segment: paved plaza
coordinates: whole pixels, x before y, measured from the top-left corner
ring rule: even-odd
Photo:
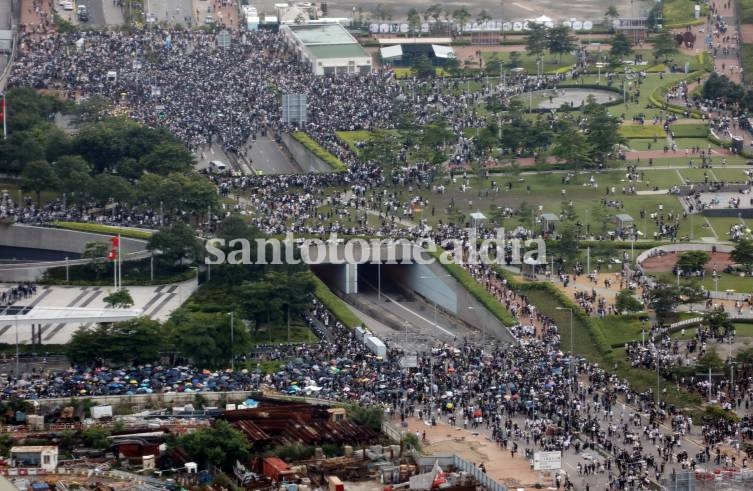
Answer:
[[[16,302],[13,307],[26,306],[45,308],[60,308],[101,309],[107,307],[103,300],[112,291],[112,287],[60,286],[45,286],[39,285],[37,290],[37,294],[27,299]],[[145,316],[163,322],[196,290],[196,280],[170,285],[127,287],[134,301],[133,309],[140,309]],[[66,344],[81,324],[62,323],[42,324],[42,344]],[[0,343],[16,344],[16,331],[13,323],[0,324]],[[18,341],[24,345],[31,342],[31,328],[27,325],[19,326]],[[9,284],[0,284],[0,290],[5,290],[14,286]]]

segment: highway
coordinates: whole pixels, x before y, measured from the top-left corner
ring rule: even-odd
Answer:
[[[254,142],[246,152],[246,156],[251,162],[252,169],[255,171],[260,171],[264,174],[286,174],[301,173],[300,168],[285,155],[281,149],[270,135],[263,136],[259,135],[255,143]]]

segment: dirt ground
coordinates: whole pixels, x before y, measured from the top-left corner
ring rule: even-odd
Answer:
[[[440,454],[454,453],[477,465],[484,463],[488,475],[511,489],[522,489],[533,491],[538,477],[529,464],[521,454],[522,447],[514,458],[510,452],[505,450],[493,443],[486,437],[473,431],[455,427],[451,427],[442,421],[437,421],[437,426],[433,427],[415,418],[408,418],[408,430],[415,432],[426,432],[427,441],[424,445],[423,452],[427,454],[435,453]]]
[[[678,254],[671,252],[661,256],[656,256],[648,258],[641,264],[647,273],[655,273],[671,271],[678,259]],[[721,271],[734,262],[730,258],[728,253],[718,252],[711,254],[711,258],[704,268],[708,271],[712,271],[715,267],[717,271]]]

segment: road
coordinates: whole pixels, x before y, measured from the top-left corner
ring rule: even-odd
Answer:
[[[248,148],[246,156],[251,162],[252,169],[255,171],[260,171],[266,174],[284,174],[301,173],[300,168],[285,154],[270,135],[263,136],[259,135],[256,141]]]
[[[157,22],[168,22],[172,24],[192,25],[195,21],[194,9],[192,0],[147,0],[145,7],[145,12],[153,15]]]

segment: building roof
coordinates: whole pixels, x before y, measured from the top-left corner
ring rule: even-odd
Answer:
[[[410,44],[449,44],[452,42],[452,38],[436,37],[438,38],[424,37],[425,38],[420,37],[418,38],[379,38],[378,41],[381,45]]]
[[[10,449],[11,454],[16,453],[30,453],[53,452],[58,452],[58,446],[15,446]]]
[[[448,59],[452,58],[453,60],[456,56],[452,47],[440,45],[432,44],[432,48],[436,57],[439,58]]]
[[[382,58],[385,59],[398,58],[403,55],[402,46],[400,45],[393,46],[389,46],[380,48],[380,53]]]
[[[632,216],[628,214],[617,214],[616,217],[619,221],[624,222],[628,221],[632,221],[634,220]]]
[[[313,24],[287,25],[292,32],[305,46],[324,45],[358,44],[355,38],[340,24],[333,23],[331,24]]]
[[[317,59],[340,58],[369,57],[368,53],[358,44],[336,44],[334,45],[328,45],[308,46],[307,48]]]
[[[542,219],[543,219],[547,221],[559,221],[559,217],[556,215],[552,213],[544,213],[541,215]]]

